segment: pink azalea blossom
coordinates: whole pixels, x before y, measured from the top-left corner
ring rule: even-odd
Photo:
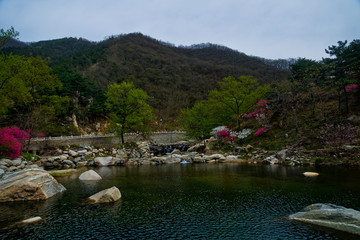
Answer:
[[[29,133],[25,131],[20,130],[18,127],[6,127],[1,129],[0,130],[0,155],[6,155],[12,158],[15,158],[20,156],[22,145],[23,147],[23,142],[25,142],[28,138],[29,140]]]
[[[263,99],[259,101],[255,104],[258,106],[266,106],[267,104],[267,100]]]
[[[345,87],[345,92],[349,92],[353,91],[353,90],[358,88],[359,87],[358,84],[350,84],[346,86]]]
[[[268,129],[264,127],[260,128],[253,134],[256,136],[260,135],[267,131]]]

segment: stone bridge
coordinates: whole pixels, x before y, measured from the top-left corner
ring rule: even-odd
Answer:
[[[26,150],[35,154],[40,154],[44,149],[52,147],[71,145],[78,145],[82,146],[93,145],[115,145],[121,143],[121,138],[112,134],[108,134],[106,135],[100,135],[78,136],[66,136],[56,137],[38,138],[32,138],[30,144]],[[187,139],[185,133],[181,131],[174,131],[172,132],[155,132],[151,134],[147,139],[151,141],[156,144],[170,144],[185,140]],[[127,133],[124,137],[125,142],[133,142],[145,140],[141,134],[131,133]]]

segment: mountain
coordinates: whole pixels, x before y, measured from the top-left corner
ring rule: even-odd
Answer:
[[[31,56],[39,56],[47,61],[64,85],[62,94],[72,96],[83,116],[83,120],[104,114],[104,92],[110,83],[122,81],[132,81],[136,87],[144,89],[150,97],[150,103],[154,109],[157,117],[168,120],[175,119],[181,109],[191,106],[197,101],[204,99],[210,90],[215,89],[218,81],[227,76],[253,75],[261,84],[278,82],[287,78],[286,60],[278,61],[264,59],[257,57],[253,57],[226,47],[208,43],[186,47],[177,47],[171,44],[162,42],[139,33],[132,34],[113,36],[101,42],[91,42],[85,39],[67,38],[24,44],[18,46],[10,45],[2,50],[3,52]]]

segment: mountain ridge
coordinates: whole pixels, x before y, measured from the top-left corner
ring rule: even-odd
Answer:
[[[39,56],[46,60],[63,83],[67,94],[77,92],[74,97],[85,99],[82,106],[77,106],[84,114],[84,119],[92,117],[86,112],[93,104],[103,104],[104,98],[103,93],[108,85],[115,82],[132,81],[136,87],[144,89],[150,97],[149,101],[159,119],[176,119],[181,109],[191,107],[195,102],[205,99],[209,91],[217,87],[217,82],[223,78],[231,75],[235,76],[246,75],[254,76],[262,84],[276,83],[286,79],[288,74],[286,64],[286,60],[281,60],[285,63],[279,67],[274,66],[277,60],[271,60],[258,57],[248,56],[244,53],[219,45],[209,43],[186,46],[176,46],[172,44],[160,41],[140,33],[131,33],[108,37],[104,41],[92,42],[82,38],[64,38],[31,43],[17,47],[8,46],[2,49],[3,52],[29,56]],[[103,116],[105,109],[100,107],[98,112],[90,113]],[[69,77],[71,72],[78,74],[76,79]]]

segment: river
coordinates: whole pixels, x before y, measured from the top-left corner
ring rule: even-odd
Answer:
[[[0,203],[0,239],[7,239],[356,239],[356,236],[344,234],[339,232],[316,228],[290,221],[285,217],[313,203],[331,203],[360,210],[360,168],[324,167],[291,167],[235,164],[186,164],[180,165],[145,166],[135,167],[104,167],[95,169],[104,179],[94,182],[82,182],[78,179],[79,173],[63,177],[57,177],[57,180],[67,188],[66,192],[43,202]],[[123,197],[119,202],[111,204],[93,205],[85,204],[84,199],[97,192],[113,186],[119,187]],[[45,220],[29,225],[19,225],[14,223],[33,216],[40,216]],[[307,178],[301,174],[305,171],[315,171],[321,173],[317,178]]]

